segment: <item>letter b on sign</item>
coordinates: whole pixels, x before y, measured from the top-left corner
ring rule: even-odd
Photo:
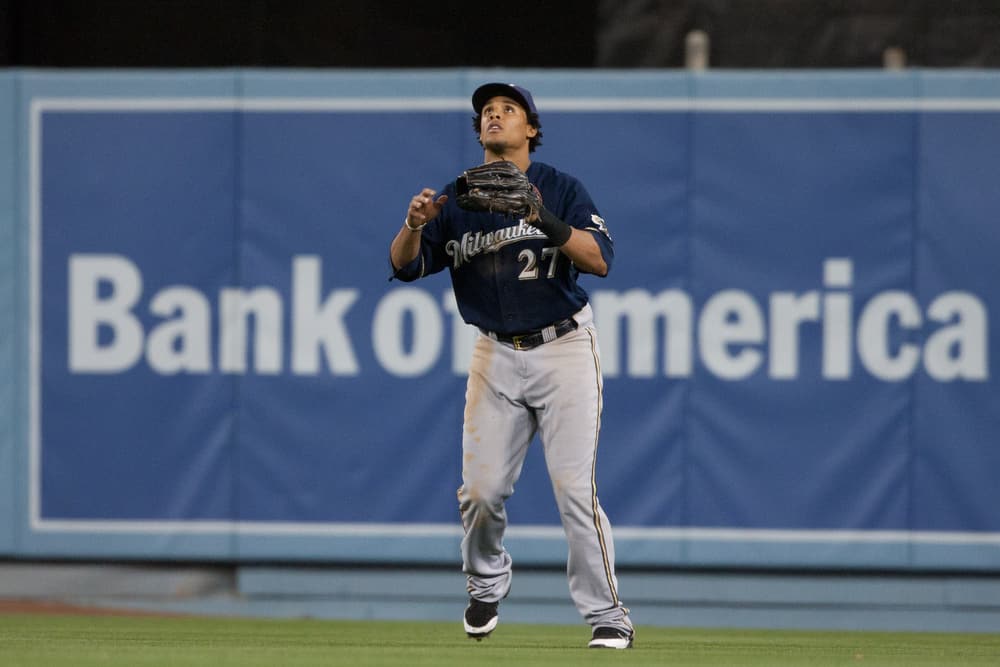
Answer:
[[[142,278],[138,269],[129,259],[116,255],[71,255],[69,261],[69,290],[70,294],[69,313],[69,364],[71,372],[114,373],[128,368],[136,363],[142,354],[144,334],[141,324],[131,311],[142,293]],[[110,330],[112,334],[110,342],[102,345],[98,335],[102,327]],[[100,292],[101,284],[110,286],[110,294],[102,299]]]

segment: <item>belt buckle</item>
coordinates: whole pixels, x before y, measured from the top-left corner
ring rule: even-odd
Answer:
[[[511,340],[513,345],[516,350],[520,350],[527,349],[522,346],[522,342],[528,335],[514,335]]]

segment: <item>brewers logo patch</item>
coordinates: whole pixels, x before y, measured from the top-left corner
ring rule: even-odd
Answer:
[[[592,214],[591,219],[593,223],[597,230],[604,234],[607,238],[613,241],[605,222],[603,218],[596,214]]]

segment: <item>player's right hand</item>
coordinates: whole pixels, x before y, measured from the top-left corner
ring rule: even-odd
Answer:
[[[406,221],[413,227],[421,227],[438,215],[441,209],[448,199],[447,195],[442,195],[434,200],[435,190],[428,188],[424,188],[421,192],[412,198],[407,211]]]

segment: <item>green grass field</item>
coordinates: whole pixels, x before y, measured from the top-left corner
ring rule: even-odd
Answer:
[[[26,614],[0,615],[0,664],[5,667],[230,666],[431,665],[438,667],[623,665],[714,666],[755,665],[862,665],[937,666],[1000,665],[1000,635],[960,634],[762,631],[638,628],[635,648],[628,651],[592,650],[584,648],[590,634],[585,626],[534,626],[503,623],[490,639],[478,643],[463,637],[459,623],[232,619],[180,617],[78,616]]]

